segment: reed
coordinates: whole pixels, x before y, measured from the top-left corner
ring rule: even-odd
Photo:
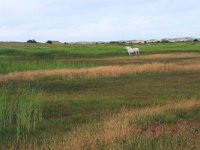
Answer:
[[[0,100],[0,126],[2,130],[4,130],[14,126],[17,138],[18,140],[24,133],[28,132],[35,131],[37,123],[41,121],[42,119],[42,112],[40,107],[35,97],[35,95],[33,91],[30,95],[27,93],[26,93],[23,91],[18,90],[17,95],[16,93],[13,97],[11,94],[5,94],[1,95]]]

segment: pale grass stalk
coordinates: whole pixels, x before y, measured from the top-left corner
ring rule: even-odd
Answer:
[[[118,76],[123,74],[132,73],[154,72],[160,72],[181,71],[185,71],[200,70],[200,64],[179,65],[171,63],[167,64],[156,63],[152,64],[134,65],[128,64],[130,65],[116,66],[110,66],[100,67],[85,69],[68,69],[48,70],[41,70],[31,71],[15,72],[0,76],[0,82],[3,82],[13,80],[34,80],[41,77],[59,76],[63,78],[68,80],[75,79],[78,77],[81,78],[88,78],[109,77],[113,77]]]

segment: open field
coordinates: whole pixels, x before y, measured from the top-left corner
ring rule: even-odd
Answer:
[[[73,68],[85,68],[92,67],[109,65],[113,65],[135,63],[145,63],[141,59],[137,61],[124,56],[128,56],[127,55],[126,51],[122,48],[126,45],[120,44],[90,45],[56,45],[44,44],[10,43],[0,43],[0,74],[4,74],[15,71],[34,70],[52,69]],[[200,50],[200,43],[192,43],[167,43],[143,44],[133,45],[138,47],[142,50],[141,53],[142,55],[164,53],[172,52],[173,53],[181,51],[182,52],[188,52],[186,51],[195,52]],[[166,58],[161,61],[172,61],[170,60],[177,61],[173,57],[170,59]],[[153,59],[150,58],[145,61],[152,63]],[[194,55],[187,59],[193,59]],[[159,63],[159,61],[154,60]],[[178,58],[183,59],[184,58]]]
[[[0,141],[1,149],[70,149],[125,149],[154,150],[199,149],[200,145],[200,43],[184,42],[186,43],[165,43],[143,44],[133,45],[141,49],[141,56],[127,56],[126,51],[123,50],[124,44],[68,45],[33,44],[21,43],[0,43]]]

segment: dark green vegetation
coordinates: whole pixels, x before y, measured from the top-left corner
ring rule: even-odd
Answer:
[[[51,141],[62,142],[63,138],[69,138],[63,146],[73,144],[75,138],[78,137],[77,145],[83,146],[87,149],[118,149],[197,149],[200,132],[198,128],[200,125],[200,107],[199,103],[200,95],[200,72],[198,69],[193,71],[180,71],[162,72],[158,73],[154,72],[121,75],[116,77],[109,77],[101,78],[65,80],[58,76],[48,77],[46,78],[42,77],[33,81],[9,81],[0,83],[0,145],[9,146],[7,145],[21,146],[30,143],[39,147],[45,142],[44,146],[51,146]],[[126,53],[123,49],[123,45],[112,44],[108,45],[65,45],[43,44],[21,43],[0,43],[0,74],[6,74],[10,72],[28,70],[75,68],[85,68],[110,65],[138,64],[165,63],[175,63],[183,65],[188,64],[200,64],[200,43],[165,43],[145,44],[133,45],[140,48],[142,56],[138,58],[134,57],[128,57]],[[110,120],[118,118],[125,127],[125,121],[115,114],[120,115],[127,111],[129,112],[128,123],[128,134],[124,133],[117,133],[123,129],[116,130],[113,122],[112,129],[108,130]],[[181,128],[177,132],[166,134],[156,130],[159,127],[163,128],[168,127],[172,131],[181,123]],[[142,135],[130,136],[132,130],[141,130]],[[155,135],[146,131],[151,127],[157,132]],[[145,112],[151,112],[157,109],[157,106],[162,107],[152,115]],[[88,141],[96,138],[97,140],[90,143],[84,142],[84,137]],[[174,108],[175,104],[184,102],[178,108]],[[140,115],[139,119],[131,116],[135,113]],[[187,128],[191,128],[191,133],[184,133]],[[192,98],[195,102],[185,104],[185,101],[190,101]],[[104,126],[107,132],[103,135]],[[161,56],[154,57],[155,54],[161,54]],[[171,105],[169,111],[167,105]],[[183,122],[189,122],[186,126]],[[17,138],[18,142],[12,142]],[[84,134],[87,130],[88,134]],[[109,139],[102,138],[104,136]]]

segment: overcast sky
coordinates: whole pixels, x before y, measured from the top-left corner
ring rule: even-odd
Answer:
[[[200,37],[200,0],[141,0],[61,0],[0,0],[0,41],[27,41],[27,39],[35,39],[38,41],[44,42],[48,40],[71,41],[108,41],[113,40],[152,39],[157,38],[155,39],[189,36],[196,37]]]

